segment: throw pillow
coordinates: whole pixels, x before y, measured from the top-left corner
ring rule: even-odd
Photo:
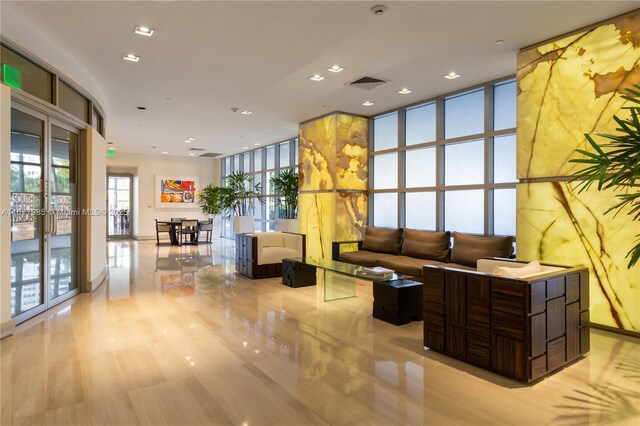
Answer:
[[[450,237],[450,232],[436,232],[420,231],[407,228],[403,228],[403,239],[401,253],[403,255],[422,259],[437,260],[435,261],[447,262],[449,257]]]
[[[509,257],[513,250],[513,237],[491,236],[480,236],[454,232],[453,235],[453,246],[451,250],[451,262],[468,266],[476,267],[476,260],[487,257]]]
[[[493,273],[494,275],[520,278],[525,277],[543,272],[543,268],[537,260],[529,263],[524,266],[520,267],[513,267],[499,266],[495,267]]]
[[[378,228],[370,226],[367,226],[362,246],[362,250],[372,251],[373,252],[399,254],[402,241],[402,229],[390,229]]]

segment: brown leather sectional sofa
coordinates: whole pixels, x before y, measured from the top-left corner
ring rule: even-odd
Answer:
[[[417,277],[422,277],[424,265],[442,266],[470,270],[475,270],[477,260],[488,257],[497,257],[508,258],[513,252],[513,237],[493,236],[482,236],[453,232],[453,247],[451,247],[451,235],[450,231],[440,232],[433,232],[414,230],[409,228],[389,229],[367,226],[363,241],[333,242],[333,259],[349,263],[370,267],[377,266],[392,269],[397,272]],[[341,251],[349,245],[357,244],[358,251]]]

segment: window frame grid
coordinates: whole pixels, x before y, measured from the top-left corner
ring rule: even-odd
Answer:
[[[516,134],[516,127],[494,131],[494,112],[495,106],[494,87],[516,81],[514,76],[509,76],[424,100],[378,114],[369,118],[369,201],[368,211],[370,224],[375,224],[375,210],[374,195],[380,193],[398,193],[398,212],[397,227],[404,227],[406,223],[406,192],[435,192],[435,201],[436,231],[446,231],[445,216],[445,195],[447,191],[466,190],[483,190],[484,208],[483,235],[494,235],[494,189],[515,189],[518,182],[517,178],[512,182],[494,183],[494,137]],[[445,185],[445,147],[450,144],[475,141],[473,140],[483,140],[484,163],[483,182],[477,184]],[[477,91],[484,90],[483,110],[484,132],[475,134],[445,139],[445,129],[444,104],[446,99]],[[406,188],[405,176],[407,151],[435,147],[436,153],[436,186]],[[406,146],[406,110],[435,102],[435,112],[436,140]],[[374,189],[373,184],[375,172],[375,156],[392,153],[398,153],[398,188]],[[375,119],[397,112],[398,122],[398,147],[375,151]]]

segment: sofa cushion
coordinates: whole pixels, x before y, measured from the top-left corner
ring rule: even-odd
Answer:
[[[400,255],[386,255],[379,260],[379,266],[391,269],[398,273],[410,275],[419,277],[422,276],[423,265],[447,266],[445,263],[432,260],[428,260],[406,256]]]
[[[429,259],[444,262],[448,260],[449,256],[450,236],[450,232],[435,232],[421,231],[405,228],[404,227],[401,254],[407,256],[423,259]]]
[[[367,226],[362,247],[363,250],[381,253],[389,253],[396,254],[400,252],[402,240],[402,229],[390,229],[378,228],[370,226]]]
[[[278,231],[274,232],[258,232],[251,234],[255,236],[259,239],[259,243],[263,247],[284,247],[285,245],[283,235],[283,233]]]
[[[386,255],[380,253],[372,252],[365,250],[359,250],[361,251],[347,252],[340,253],[339,260],[343,262],[350,263],[358,265],[367,266],[379,266],[377,260]]]
[[[292,258],[299,257],[300,253],[296,250],[291,248],[281,247],[264,247],[262,251],[258,256],[258,265],[264,265],[268,264],[281,263],[284,258]]]
[[[487,257],[509,257],[513,249],[513,237],[493,236],[480,236],[454,232],[453,235],[453,246],[451,250],[451,262],[469,266],[476,267],[476,260]]]

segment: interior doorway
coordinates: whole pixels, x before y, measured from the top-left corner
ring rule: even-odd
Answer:
[[[111,239],[118,238],[132,238],[132,212],[133,176],[128,174],[117,174],[107,173],[107,196],[108,216],[107,237]]]

